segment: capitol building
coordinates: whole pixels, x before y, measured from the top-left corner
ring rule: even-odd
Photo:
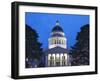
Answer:
[[[60,25],[59,21],[56,21],[56,24],[53,28],[50,34],[50,37],[48,39],[48,50],[45,51],[45,66],[48,67],[63,66],[70,66],[71,65],[70,60],[70,55],[68,54],[67,43],[67,39],[63,30],[61,26]]]

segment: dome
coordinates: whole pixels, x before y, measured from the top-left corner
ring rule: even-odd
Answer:
[[[62,28],[61,27],[58,21],[56,21],[56,24],[52,30],[52,32],[50,34],[50,38],[48,39],[49,43],[49,49],[57,47],[66,48],[66,38],[65,33],[64,33]]]
[[[53,37],[64,37],[64,35],[58,32],[59,33],[54,33],[50,36]]]
[[[52,32],[59,32],[57,31],[62,32],[63,32],[63,29],[58,25],[56,25],[52,30]]]
[[[52,32],[63,32],[63,30],[60,26],[58,19],[56,22],[56,26],[52,29]]]
[[[60,25],[59,22],[60,21],[56,21],[56,26],[54,26],[54,28],[52,30],[51,37],[64,37],[65,36],[63,32],[63,30]]]

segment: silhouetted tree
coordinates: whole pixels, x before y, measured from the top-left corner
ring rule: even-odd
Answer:
[[[25,42],[26,46],[25,44],[26,52],[26,59],[25,57],[26,61],[26,68],[35,67],[37,67],[41,58],[42,54],[42,50],[41,45],[43,45],[39,42],[38,41],[38,35],[36,31],[29,26],[27,24],[25,28],[26,34],[25,35],[26,39],[25,37]]]
[[[78,33],[76,38],[77,42],[76,43],[72,48],[70,52],[72,56],[72,60],[71,65],[76,65],[74,66],[79,65],[89,65],[89,25],[87,25],[89,24],[85,25],[81,27],[81,31],[79,32]]]

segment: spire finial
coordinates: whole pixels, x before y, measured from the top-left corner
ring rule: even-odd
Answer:
[[[57,19],[56,24],[56,25],[60,25],[59,21]]]

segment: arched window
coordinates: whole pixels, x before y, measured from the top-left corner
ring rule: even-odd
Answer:
[[[56,41],[56,44],[58,44],[58,38]]]
[[[61,40],[61,44],[63,44],[63,40]]]
[[[65,44],[65,40],[63,40],[63,44]]]
[[[60,44],[60,38],[58,41],[58,44]]]
[[[52,44],[54,44],[54,39],[52,39]]]
[[[62,44],[64,44],[64,40],[62,40]]]
[[[60,40],[58,38],[57,40],[57,44],[59,44]]]
[[[59,45],[60,43],[60,38],[59,40]]]

